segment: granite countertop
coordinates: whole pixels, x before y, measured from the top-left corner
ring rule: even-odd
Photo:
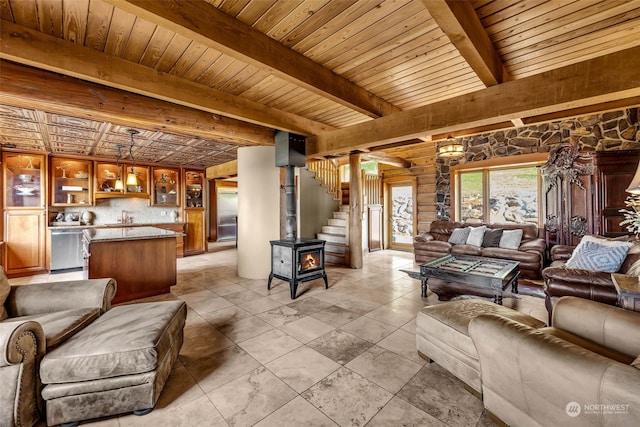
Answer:
[[[48,229],[53,229],[57,230],[64,229],[85,229],[108,228],[122,228],[145,227],[152,227],[172,224],[180,224],[184,226],[185,222],[167,222],[165,223],[132,223],[124,224],[120,223],[110,224],[63,224],[52,224],[48,225]]]
[[[120,241],[137,240],[163,238],[182,236],[185,234],[150,226],[132,227],[121,227],[97,228],[86,229],[82,232],[89,242],[97,242]]]

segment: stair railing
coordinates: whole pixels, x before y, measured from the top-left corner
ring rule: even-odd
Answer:
[[[339,168],[333,160],[318,160],[307,162],[307,169],[315,173],[315,178],[320,180],[322,184],[321,185],[326,188],[328,193],[332,195],[334,200],[341,200],[340,175]]]

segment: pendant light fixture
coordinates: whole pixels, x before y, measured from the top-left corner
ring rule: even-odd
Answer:
[[[121,158],[121,151],[124,146],[122,145],[117,145],[116,147],[118,151],[117,158],[116,157],[117,164],[116,162],[117,168],[117,178],[116,180],[114,189],[117,191],[121,191],[124,189],[119,162]]]
[[[131,138],[129,153],[132,163],[130,171],[127,176],[126,185],[129,186],[137,186],[138,182],[137,177],[134,171],[135,163],[135,159],[134,159],[132,150],[134,145],[134,141],[133,136],[139,133],[139,131],[134,129],[130,129],[125,130],[130,134]]]
[[[450,137],[446,139],[444,144],[439,147],[438,152],[438,157],[445,158],[456,158],[460,157],[464,155],[464,146],[462,142],[455,139],[455,138]]]

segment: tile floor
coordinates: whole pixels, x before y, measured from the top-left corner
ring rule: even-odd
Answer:
[[[328,266],[330,288],[325,291],[322,279],[301,284],[297,300],[290,300],[288,283],[274,279],[271,291],[267,291],[266,280],[249,280],[236,276],[237,252],[232,244],[214,244],[207,254],[178,259],[178,282],[170,294],[146,300],[183,299],[189,306],[183,348],[155,409],[146,416],[123,415],[81,424],[101,426],[336,426],[493,426],[480,401],[463,389],[463,384],[436,363],[428,364],[417,355],[415,345],[415,315],[423,306],[439,303],[435,294],[421,299],[419,282],[399,269],[416,269],[411,252],[383,251],[366,254],[363,269]],[[517,299],[505,298],[503,304],[546,320],[543,299],[521,296]],[[35,276],[10,280],[15,283],[79,278],[80,273]]]

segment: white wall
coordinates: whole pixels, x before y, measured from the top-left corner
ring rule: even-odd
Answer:
[[[275,165],[275,147],[270,147],[242,147],[238,149],[238,275],[243,278],[254,279],[267,279],[271,270],[271,249],[269,241],[280,239],[280,170]]]
[[[305,168],[297,168],[299,174],[298,215],[298,236],[304,238],[315,238],[317,233],[321,233],[323,225],[328,225],[328,219],[332,217],[332,213],[339,209],[339,201],[333,200],[333,196],[327,193],[327,189],[321,186],[321,181],[314,178],[314,174]]]

